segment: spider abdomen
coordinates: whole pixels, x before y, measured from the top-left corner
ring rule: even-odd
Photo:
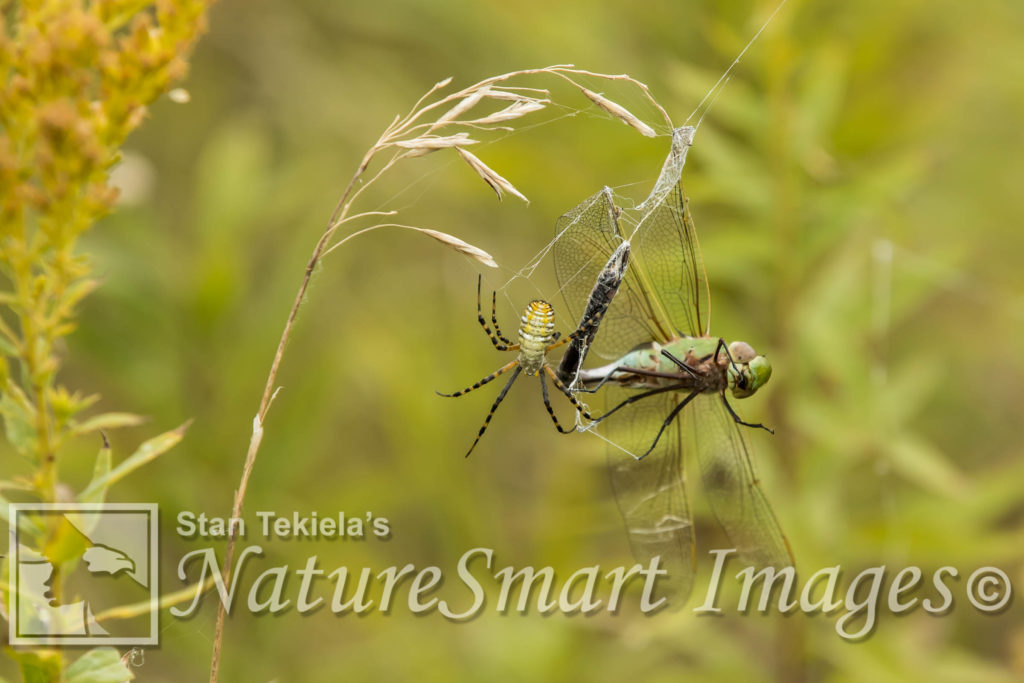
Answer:
[[[541,300],[534,300],[529,303],[522,316],[518,334],[520,349],[519,361],[524,373],[530,376],[535,375],[544,365],[546,348],[551,345],[555,339],[554,324],[554,311],[550,304]]]

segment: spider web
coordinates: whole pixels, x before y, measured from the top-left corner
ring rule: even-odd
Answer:
[[[510,288],[521,280],[539,290],[537,271],[554,260],[559,286],[553,291],[537,292],[549,301],[567,301],[564,319],[581,331],[593,313],[597,297],[607,297],[609,271],[630,285],[617,290],[595,333],[586,332],[563,353],[564,360],[575,364],[570,389],[589,414],[579,377],[589,351],[612,360],[640,343],[708,333],[710,305],[702,263],[680,183],[688,154],[703,120],[728,81],[734,68],[787,1],[783,0],[688,117],[685,124],[661,135],[668,138],[668,151],[645,199],[634,203],[620,185],[618,190],[605,186],[558,219],[555,236],[496,290],[514,307]],[[637,393],[625,387],[610,385],[599,389],[607,408],[617,405],[615,418],[599,423],[586,422],[581,411],[574,411],[576,428],[605,441],[610,484],[623,518],[634,558],[641,563],[660,560],[666,571],[665,586],[680,608],[691,592],[696,562],[696,547],[683,464],[683,451],[695,455],[717,519],[748,562],[782,566],[792,562],[788,545],[753,472],[745,437],[713,395],[688,396],[674,391],[634,399]],[[636,252],[641,267],[615,265],[625,246]],[[659,438],[652,444],[652,431],[660,425]],[[684,329],[662,329],[679,324]],[[558,366],[564,380],[566,367]],[[560,246],[557,259],[551,253]]]
[[[606,186],[602,191],[609,205],[615,206],[618,230],[617,243],[632,242],[643,226],[643,241],[651,230],[645,226],[656,221],[658,211],[665,211],[673,193],[677,190],[688,154],[701,124],[730,79],[741,58],[756,42],[787,1],[781,0],[755,34],[745,45],[679,128],[667,124],[633,82],[628,83],[599,80],[588,81],[588,76],[577,76],[580,82],[626,104],[628,110],[653,127],[657,138],[667,139],[669,148],[663,164],[643,201],[637,201],[632,191],[637,185],[648,185],[651,179]],[[505,276],[495,289],[509,310],[520,312],[525,299],[521,295],[521,285],[535,293],[535,297],[552,302],[563,324],[559,327],[566,335],[584,322],[571,317],[584,311],[568,310],[561,304],[567,287],[593,288],[597,274],[605,265],[603,256],[596,262],[581,263],[579,272],[554,288],[542,286],[538,273],[551,268],[552,252],[578,222],[584,220],[591,206],[584,203],[564,216],[554,237],[523,265]],[[583,116],[610,119],[611,115],[592,105],[583,110],[562,104],[555,104],[555,117],[537,124],[520,127],[512,134],[518,135],[532,128],[547,126],[561,120]],[[609,439],[583,420],[580,413],[573,413],[579,431],[586,431],[608,442],[610,446],[636,458],[636,454],[628,447]],[[408,195],[427,191],[421,182],[431,171],[406,185],[392,200],[404,195],[416,205],[420,202]],[[594,339],[581,345],[576,370],[581,370],[591,349],[606,358],[613,357],[607,349],[594,348]],[[642,342],[658,337],[642,326],[638,326],[635,339],[619,340],[618,351],[631,341]],[[687,302],[681,302],[669,304],[675,320]],[[578,400],[586,398],[587,393],[577,393]],[[600,333],[596,338],[598,348],[601,344]],[[613,253],[616,243],[607,252]],[[598,200],[601,193],[590,199]]]
[[[512,304],[509,289],[520,280],[532,281],[537,269],[549,265],[552,250],[563,240],[578,236],[579,231],[573,232],[583,221],[588,227],[595,219],[595,215],[604,213],[613,206],[618,210],[615,218],[600,219],[606,229],[607,253],[612,255],[623,242],[631,243],[641,227],[646,225],[664,206],[670,194],[678,187],[683,169],[697,129],[687,125],[672,130],[670,147],[661,170],[648,195],[643,201],[634,204],[629,197],[607,187],[580,204],[559,220],[559,229],[554,238],[522,267],[513,273],[497,290]],[[577,299],[586,297],[597,280],[597,275],[608,267],[605,254],[599,251],[595,257],[580,260],[578,269],[562,281],[551,300],[560,302],[568,288],[580,293]],[[651,340],[657,336],[640,322],[635,325],[617,327],[623,330],[631,330],[628,337],[617,336],[608,343],[602,357],[609,358],[618,355],[609,350],[613,347],[621,351],[642,342]],[[579,431],[587,431],[627,454],[637,457],[629,448],[616,443],[597,431],[576,412],[576,426]],[[580,371],[592,346],[594,342],[582,344],[575,369]],[[583,310],[563,310],[565,315],[584,316]],[[571,325],[580,325],[585,321],[572,319]],[[577,394],[577,400],[583,400],[586,394]],[[570,388],[579,389],[578,382]]]

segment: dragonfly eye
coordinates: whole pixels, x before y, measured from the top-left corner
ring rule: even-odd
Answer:
[[[762,386],[768,382],[772,374],[772,367],[766,356],[758,356],[751,361],[749,366],[755,380],[757,388]]]
[[[729,366],[730,388],[735,398],[744,398],[752,395],[767,382],[772,373],[771,365],[764,356],[756,356],[747,363],[737,366]]]
[[[735,341],[728,345],[729,353],[733,361],[741,364],[750,362],[757,356],[756,352],[750,344],[740,341]]]

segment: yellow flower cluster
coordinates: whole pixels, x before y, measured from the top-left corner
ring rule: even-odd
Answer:
[[[185,74],[188,54],[204,27],[209,0],[24,0],[0,18],[0,274],[0,303],[8,312],[0,317],[0,411],[9,443],[38,466],[33,486],[42,501],[56,497],[56,465],[60,444],[73,431],[75,415],[92,401],[54,385],[59,363],[54,344],[72,329],[75,306],[93,287],[88,259],[76,252],[76,239],[112,207],[118,193],[109,183],[109,171],[119,160],[119,150],[126,136],[144,121],[147,106]]]

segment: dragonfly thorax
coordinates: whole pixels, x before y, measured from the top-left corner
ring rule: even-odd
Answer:
[[[543,366],[547,348],[555,341],[554,320],[554,311],[551,305],[542,300],[535,300],[530,302],[524,311],[518,333],[520,348],[519,362],[523,372],[529,376],[535,375]]]

